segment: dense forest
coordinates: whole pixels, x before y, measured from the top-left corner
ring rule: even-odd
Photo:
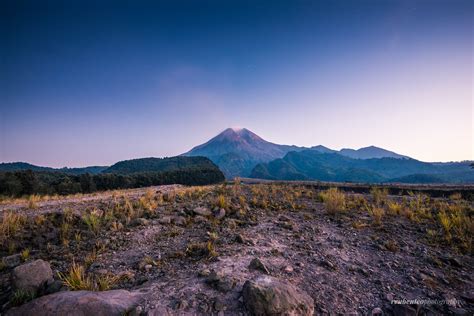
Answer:
[[[79,174],[72,174],[59,171],[23,170],[0,172],[0,195],[17,197],[34,194],[61,194],[88,193],[105,190],[116,189],[135,188],[156,185],[170,184],[203,185],[221,182],[225,180],[222,172],[208,158],[198,157],[174,157],[161,159],[157,158],[147,158],[117,163],[119,168],[108,169],[96,174],[87,173]]]

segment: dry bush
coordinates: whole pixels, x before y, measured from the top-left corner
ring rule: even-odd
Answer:
[[[226,198],[223,194],[219,194],[214,203],[214,205],[215,207],[227,209],[228,207],[228,203]]]
[[[465,207],[459,203],[452,204],[445,204],[438,213],[438,221],[443,232],[444,239],[449,243],[463,250],[468,252],[472,251],[472,241],[474,228],[473,211],[472,207]]]
[[[0,224],[0,242],[2,244],[10,238],[20,230],[21,230],[26,222],[26,217],[21,214],[15,213],[12,211],[4,211],[3,214],[2,220]]]
[[[388,191],[386,188],[382,188],[372,187],[370,191],[371,194],[375,204],[376,205],[380,207],[381,206],[386,202],[388,195]]]
[[[381,226],[382,222],[383,214],[384,216],[385,212],[383,208],[376,205],[368,205],[366,208],[369,214],[372,218],[375,226]]]
[[[399,203],[395,201],[387,201],[387,209],[389,214],[392,215],[400,215],[402,210],[402,205]]]
[[[28,208],[30,209],[34,209],[38,208],[38,204],[37,204],[41,199],[42,198],[38,195],[30,195],[28,199]]]
[[[325,205],[326,211],[331,214],[333,214],[339,212],[345,211],[346,207],[346,195],[342,192],[340,191],[336,188],[331,188],[327,190],[320,193],[320,196],[322,200]]]
[[[89,213],[84,214],[82,217],[83,222],[86,224],[90,231],[91,231],[95,234],[98,234],[101,224],[101,220],[99,212],[96,210],[94,210]]]

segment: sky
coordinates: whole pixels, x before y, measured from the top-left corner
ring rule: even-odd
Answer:
[[[0,162],[24,161],[50,167],[108,165],[124,159],[178,155],[206,141],[228,127],[245,127],[271,142],[304,146],[324,145],[334,149],[378,146],[424,161],[474,160],[473,61],[473,2],[457,0],[433,1],[356,0],[336,1],[102,1],[4,1],[0,1]]]

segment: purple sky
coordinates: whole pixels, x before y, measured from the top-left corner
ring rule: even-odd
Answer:
[[[125,2],[112,2],[108,5],[70,1],[67,6],[52,2],[2,1],[0,15],[0,162],[24,161],[39,165],[56,167],[69,166],[106,165],[125,159],[152,156],[171,156],[183,153],[231,126],[246,127],[271,142],[304,146],[324,145],[334,149],[374,145],[425,161],[474,160],[473,117],[472,1],[375,1],[202,1],[141,2],[138,6]]]

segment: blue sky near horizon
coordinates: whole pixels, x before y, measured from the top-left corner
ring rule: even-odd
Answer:
[[[178,155],[207,140],[226,128],[233,126],[246,127],[267,140],[277,143],[310,146],[321,144],[334,149],[375,145],[425,161],[474,160],[472,27],[473,1],[395,1],[348,1],[104,1],[99,4],[90,1],[2,1],[0,7],[0,161],[23,161],[52,167],[98,165],[108,165],[120,160],[141,157]]]

